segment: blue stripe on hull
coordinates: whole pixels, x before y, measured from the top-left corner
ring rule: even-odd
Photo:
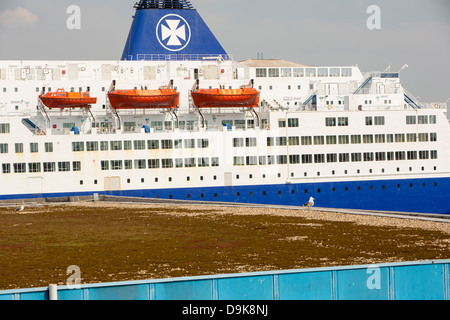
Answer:
[[[266,204],[300,206],[314,196],[316,207],[409,212],[445,214],[450,214],[450,198],[447,191],[450,190],[450,178],[433,178],[431,179],[387,180],[377,181],[312,183],[307,184],[258,185],[250,186],[216,187],[165,189],[153,189],[114,191],[110,192],[101,191],[23,195],[10,195],[0,196],[0,200],[11,199],[21,199],[78,196],[87,196],[96,193],[108,195],[183,200]]]

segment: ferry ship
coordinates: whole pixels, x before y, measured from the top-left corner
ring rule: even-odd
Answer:
[[[224,49],[189,1],[141,1],[135,4],[135,15],[122,57],[116,61],[0,61],[0,200],[105,195],[200,201],[272,204],[298,206],[314,198],[316,207],[450,214],[450,163],[450,134],[446,104],[418,102],[401,84],[399,72],[363,72],[356,66],[310,66],[277,59],[235,61]]]

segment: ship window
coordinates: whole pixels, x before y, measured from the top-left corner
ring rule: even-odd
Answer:
[[[304,69],[302,68],[293,68],[293,76],[296,77],[304,77]]]
[[[135,140],[134,143],[134,149],[137,150],[145,150],[145,140]]]
[[[132,150],[132,142],[130,141],[125,141],[123,142],[124,148],[122,149],[127,150]]]
[[[267,77],[267,69],[265,68],[256,68],[256,77]]]
[[[0,146],[0,152],[1,154],[5,154],[8,153],[8,144],[5,143],[1,143]]]
[[[45,152],[48,153],[52,153],[53,151],[53,144],[52,142],[49,142],[45,143]]]
[[[122,150],[122,141],[112,141],[111,140],[110,145],[112,151],[117,151]]]
[[[428,122],[428,117],[426,116],[418,116],[418,124],[427,124]]]
[[[339,117],[338,120],[338,126],[347,126],[349,125],[348,118],[349,117]]]
[[[408,133],[410,134],[406,134],[407,142],[416,142],[417,138],[417,135],[414,133]]]
[[[395,134],[395,142],[405,142],[405,134]]]
[[[416,124],[416,116],[406,116],[406,124],[409,125]]]
[[[385,153],[387,154],[387,160],[389,161],[393,161],[395,160],[394,153],[395,152],[389,152]]]
[[[11,165],[8,163],[3,163],[2,166],[2,173],[7,174],[7,173],[11,173]]]
[[[245,129],[245,120],[235,120],[235,127],[241,129]]]
[[[287,145],[287,141],[286,137],[278,137],[277,136],[276,141],[277,146],[285,146]]]
[[[330,77],[339,77],[340,75],[340,68],[330,68]]]
[[[269,68],[269,77],[280,77],[280,69],[278,68]]]
[[[383,134],[376,134],[375,137],[375,143],[385,143],[385,135]]]
[[[432,124],[436,124],[436,115],[430,115],[429,118],[429,123]]]
[[[437,150],[433,150],[431,151],[430,152],[430,158],[433,159],[437,159],[438,157]]]
[[[84,151],[84,142],[72,142],[72,151],[75,152],[79,152]],[[33,152],[32,150],[31,152]]]
[[[61,172],[66,172],[70,171],[70,162],[58,162],[58,171]]]
[[[268,155],[267,158],[267,164],[270,165],[275,165],[275,156],[273,155]]]
[[[299,119],[297,118],[289,118],[288,121],[288,127],[299,127]]]
[[[111,160],[110,163],[111,170],[122,170],[123,166],[123,162],[120,160]],[[75,167],[74,170],[75,172]]]
[[[195,167],[196,165],[196,159],[194,158],[185,158],[184,161],[184,166],[187,168],[191,167]]]
[[[329,145],[337,144],[337,137],[335,136],[327,136],[326,139],[326,143]]]
[[[301,144],[304,145],[312,145],[312,137],[310,136],[302,136],[301,139]]]
[[[195,139],[185,139],[184,142],[184,148],[190,149],[195,148]]]
[[[407,159],[410,160],[417,160],[417,151],[408,151],[407,154]]]
[[[244,157],[242,156],[238,157],[234,157],[233,160],[233,165],[236,166],[243,166],[244,164]]]
[[[342,71],[342,76],[345,77],[351,77],[352,75],[352,68],[343,68],[341,69]]]
[[[339,162],[348,162],[350,161],[350,157],[349,153],[340,153],[339,156]]]
[[[377,125],[385,125],[385,117],[383,116],[377,116],[375,117],[374,118],[374,124]]]
[[[73,167],[73,171],[81,171],[81,162],[79,161],[73,161],[72,165]]]
[[[365,123],[368,127],[369,126],[373,125],[373,117],[365,117]]]
[[[290,68],[283,68],[282,67],[281,72],[282,77],[292,77],[292,69]]]
[[[3,88],[3,92],[6,93],[7,92],[7,88]]]
[[[98,151],[98,142],[96,141],[90,141],[86,142],[86,151]]]
[[[393,134],[386,134],[386,139],[387,143],[392,143],[394,142],[394,138]]]
[[[211,166],[214,167],[218,167],[219,165],[219,158],[217,157],[212,157],[211,160]]]
[[[369,162],[369,161],[373,161],[374,160],[374,156],[373,152],[365,152],[363,155],[363,157],[364,161]]]
[[[423,160],[428,159],[429,159],[429,151],[419,151],[419,159]]]
[[[100,150],[103,151],[108,151],[108,142],[106,141],[100,141]]]
[[[169,168],[173,168],[173,159],[162,159],[162,168],[166,168],[165,169]]]
[[[16,143],[15,146],[15,153],[23,153],[23,143]]]
[[[318,77],[328,77],[328,68],[318,68]]]
[[[30,152],[33,153],[38,153],[38,143],[30,143]]]
[[[148,169],[156,169],[160,168],[160,160],[158,159],[149,159],[148,162]]]
[[[124,166],[125,170],[131,170],[132,168],[132,160],[124,160]]]
[[[395,156],[396,160],[403,160],[407,159],[405,157],[405,152],[403,151],[397,151],[396,153],[395,151]]]
[[[378,161],[385,161],[386,159],[386,153],[384,152],[376,152],[375,155],[375,160]]]
[[[259,165],[265,165],[267,164],[267,160],[266,156],[259,156]]]
[[[419,132],[418,137],[419,142],[428,142],[429,138],[428,137],[428,133],[420,133]]]
[[[363,143],[368,144],[374,143],[373,142],[373,135],[369,134],[367,135],[363,135]]]
[[[198,139],[197,142],[198,148],[208,148],[209,146],[209,140],[207,139]]]
[[[147,141],[148,147],[149,150],[154,150],[159,149],[159,140],[149,140]]]
[[[324,136],[314,136],[314,145],[324,145],[325,141],[324,140]]]
[[[198,158],[198,167],[209,167],[210,163],[209,165],[209,158]]]
[[[134,161],[134,165],[135,169],[145,169],[146,167],[146,161],[143,159],[139,159]]]
[[[325,118],[326,126],[336,126],[336,118]]]
[[[244,145],[243,138],[233,138],[233,147],[243,147]]]
[[[255,138],[246,138],[246,147],[253,147],[257,146],[257,139]]]
[[[289,155],[289,163],[292,164],[299,164],[300,162],[300,155]],[[293,177],[293,174],[292,175]]]
[[[14,172],[15,173],[25,173],[26,171],[26,164],[24,163],[15,163],[13,164]]]
[[[351,143],[354,144],[361,144],[362,140],[361,139],[361,135],[351,135]]]
[[[347,135],[340,135],[338,136],[339,144],[349,144],[349,136]]]
[[[430,133],[430,141],[432,142],[436,142],[437,140],[437,133]]]
[[[300,140],[298,136],[292,136],[288,138],[288,142],[290,146],[298,146],[300,142]]]
[[[280,164],[287,164],[287,155],[278,155],[277,158],[277,163]]]
[[[302,163],[304,164],[313,163],[313,158],[312,154],[305,154],[303,155],[302,156]]]
[[[179,158],[175,159],[175,167],[178,168],[182,168],[183,166],[183,159]]]
[[[8,123],[0,123],[0,134],[9,134],[10,132],[10,124]]]
[[[308,77],[315,77],[316,75],[316,68],[306,68],[305,71],[305,76]]]
[[[362,158],[361,153],[353,153],[352,152],[351,157],[352,162],[361,162],[362,160]]]
[[[30,163],[28,164],[29,172],[32,173],[37,173],[41,172],[41,164],[39,163]]]
[[[329,163],[333,163],[337,162],[337,154],[335,153],[333,154],[327,154],[327,162]],[[334,175],[334,170],[333,173]]]

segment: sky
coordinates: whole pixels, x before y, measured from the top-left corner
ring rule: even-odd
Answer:
[[[266,59],[282,59],[307,65],[324,66],[358,65],[363,72],[382,71],[391,65],[391,71],[399,71],[406,63],[409,67],[401,71],[401,79],[404,87],[422,102],[445,102],[450,96],[450,0],[228,0],[190,0],[226,50],[236,60],[255,59],[261,51]],[[0,60],[120,60],[132,21],[134,0],[0,0]],[[66,12],[70,5],[77,5],[81,10],[80,29],[71,30],[66,26],[71,14]],[[373,11],[367,11],[372,4],[380,8],[379,19],[374,20]],[[379,23],[379,29],[368,29],[367,21]]]

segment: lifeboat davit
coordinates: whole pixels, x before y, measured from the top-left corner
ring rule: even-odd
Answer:
[[[55,92],[48,92],[44,95],[40,95],[39,97],[42,102],[47,108],[52,109],[59,108],[57,109],[74,108],[87,108],[89,105],[97,103],[97,97],[91,97],[89,92],[67,92],[63,89],[59,89]]]
[[[240,89],[198,89],[191,92],[194,103],[197,108],[234,108],[238,107],[253,108],[257,107],[260,97],[260,92],[255,89],[250,85],[240,86]]]
[[[156,90],[139,90],[135,89],[129,90],[116,90],[108,92],[108,97],[112,108],[115,109],[176,109],[179,103],[180,93],[175,90],[170,86],[163,86]]]

